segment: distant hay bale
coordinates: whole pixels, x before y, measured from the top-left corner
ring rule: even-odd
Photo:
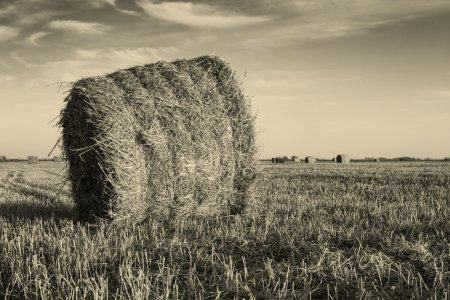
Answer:
[[[272,162],[275,163],[284,163],[286,162],[286,158],[284,157],[276,157],[272,159]]]
[[[37,164],[38,162],[38,157],[36,156],[28,156],[28,164]]]
[[[55,156],[53,159],[54,162],[61,162],[62,160],[63,159],[59,156]]]
[[[291,160],[295,162],[299,162],[300,161],[298,156],[293,156],[292,155]]]
[[[338,156],[337,154],[336,161],[338,163],[350,163],[350,157],[348,155],[344,154],[339,154]]]
[[[136,221],[152,218],[182,218],[195,215],[235,214],[243,211],[248,203],[251,186],[256,176],[257,168],[254,122],[249,101],[243,94],[234,72],[227,63],[217,57],[205,56],[193,59],[170,62],[160,62],[118,71],[105,76],[85,78],[75,82],[66,100],[66,106],[61,113],[62,140],[74,197],[80,219],[90,221],[100,218],[119,220],[127,218]]]
[[[316,158],[313,156],[307,156],[305,159],[305,163],[316,163]]]

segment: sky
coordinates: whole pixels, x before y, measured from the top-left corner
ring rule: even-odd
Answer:
[[[441,158],[450,156],[450,0],[232,0],[200,1],[108,0],[0,0],[0,154],[13,158],[23,158],[29,155],[46,157],[59,138],[60,133],[56,124],[71,83],[83,77],[107,74],[117,69],[159,61],[215,54],[230,62],[236,71],[256,115],[257,139],[261,159],[281,155],[315,156],[328,159],[344,152],[354,158],[403,156]]]

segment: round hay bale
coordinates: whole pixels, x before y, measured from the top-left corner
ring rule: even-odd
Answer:
[[[350,163],[350,157],[348,155],[344,154],[339,154],[338,156],[337,154],[336,161],[338,163]]]
[[[275,163],[284,163],[286,162],[286,158],[284,157],[275,157],[274,160]]]
[[[305,163],[316,163],[316,158],[313,156],[307,156],[305,159]]]
[[[38,157],[36,156],[28,156],[28,164],[37,164],[38,162]]]
[[[228,64],[217,57],[205,56],[193,59],[170,62],[160,62],[118,71],[105,76],[85,78],[75,82],[66,100],[66,106],[61,113],[62,140],[74,197],[81,220],[90,221],[100,218],[116,220],[127,219],[139,221],[151,218],[182,218],[195,215],[237,214],[243,211],[249,200],[250,189],[257,172],[254,119],[251,113],[249,100],[244,96],[234,73]]]

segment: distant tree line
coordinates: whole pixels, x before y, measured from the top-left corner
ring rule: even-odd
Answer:
[[[423,158],[419,158],[406,156],[400,156],[402,157],[389,158],[381,157],[377,158],[371,157],[367,157],[359,159],[358,158],[354,159],[351,159],[352,162],[384,162],[395,161],[402,162],[425,161],[450,161],[450,157],[446,157],[442,159]],[[275,158],[283,159],[286,161],[295,161],[299,158],[297,156],[293,156],[290,158],[287,156],[279,156]],[[330,159],[326,158],[317,158],[318,163],[319,162],[332,162],[333,158]],[[272,161],[275,159],[261,159],[261,161]]]

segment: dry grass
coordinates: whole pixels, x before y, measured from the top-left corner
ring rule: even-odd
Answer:
[[[128,218],[136,222],[150,218],[162,219],[181,218],[198,215],[226,215],[243,212],[250,198],[250,189],[256,173],[254,120],[250,111],[249,101],[242,93],[235,75],[227,63],[216,57],[205,56],[190,60],[181,60],[173,62],[160,62],[119,71],[105,76],[82,79],[74,84],[61,115],[64,151],[69,162],[69,174],[80,219],[90,221],[101,217],[118,221]]]
[[[450,207],[448,203],[450,192],[450,163],[385,163],[337,165],[332,163],[271,165],[265,167],[259,180],[255,206],[244,215],[232,217],[197,217],[182,221],[150,222],[144,224],[114,225],[103,223],[93,226],[77,222],[68,186],[56,184],[65,181],[61,167],[53,163],[34,165],[0,164],[0,298],[104,299],[108,298],[133,299],[243,299],[375,299],[448,299],[450,291]]]

